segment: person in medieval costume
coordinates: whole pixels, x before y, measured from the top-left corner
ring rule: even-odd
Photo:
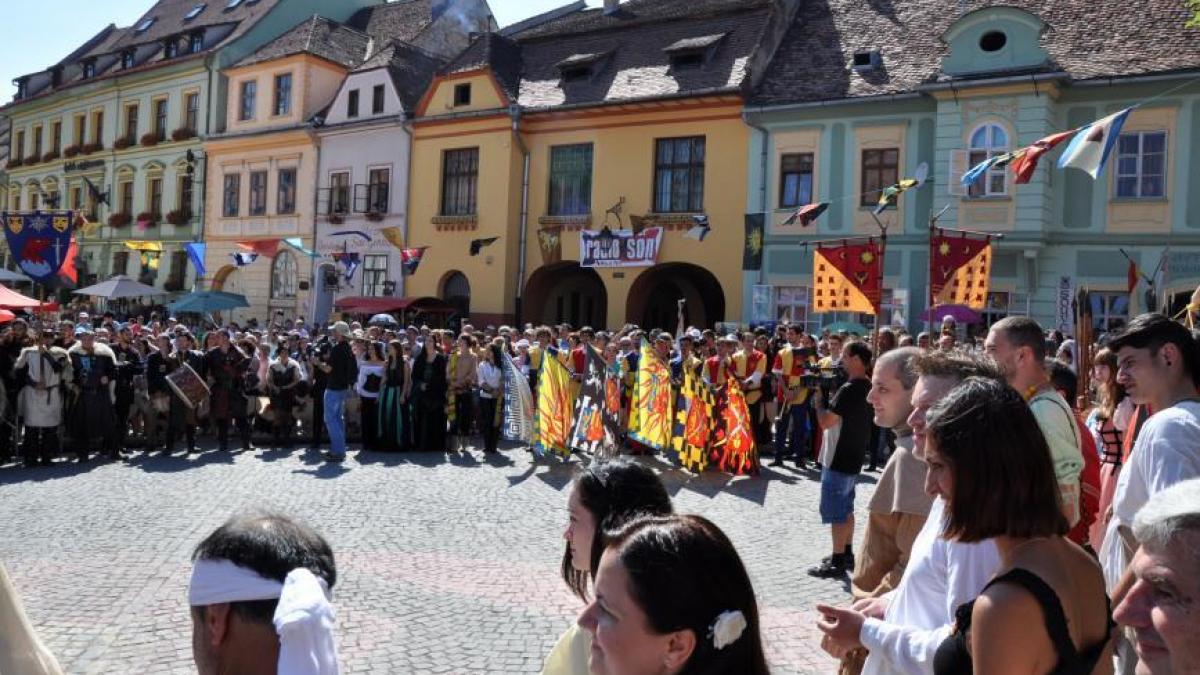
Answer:
[[[23,451],[25,467],[30,468],[39,462],[44,466],[50,465],[59,448],[59,427],[62,423],[63,411],[63,385],[71,380],[70,361],[66,350],[53,346],[54,331],[44,330],[37,346],[26,347],[19,353],[14,369],[25,374],[26,380],[18,399],[18,410],[24,424],[24,442]]]
[[[144,365],[140,356],[134,348],[132,342],[132,332],[128,326],[121,326],[116,333],[115,340],[111,345],[117,368],[115,380],[115,399],[114,404],[116,420],[117,447],[122,448],[128,435],[130,423],[130,413],[135,399],[134,377],[144,372]]]
[[[204,403],[195,408],[186,403],[179,393],[171,389],[168,405],[167,444],[165,452],[168,454],[174,451],[175,442],[182,430],[185,435],[189,453],[195,453],[195,431]],[[174,349],[166,360],[166,373],[171,373],[185,365],[189,366],[202,380],[207,374],[207,364],[204,352],[197,350],[195,337],[188,333],[178,333],[174,341]]]
[[[220,451],[228,450],[228,433],[231,422],[236,423],[241,438],[243,450],[253,450],[250,437],[251,430],[247,416],[247,402],[243,388],[250,361],[243,352],[231,344],[229,333],[219,331],[217,341],[217,346],[209,350],[205,356],[205,361],[212,394],[210,406],[210,418],[217,428]]]
[[[92,444],[98,441],[111,459],[118,459],[120,455],[116,442],[116,425],[112,389],[117,367],[115,355],[107,345],[97,342],[90,328],[78,332],[79,340],[68,352],[76,396],[70,417],[69,427],[80,462],[86,461]]]

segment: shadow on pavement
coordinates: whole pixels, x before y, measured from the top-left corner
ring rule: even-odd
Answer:
[[[0,468],[0,485],[18,484],[27,482],[34,483],[44,482],[81,475],[89,472],[101,465],[110,461],[106,458],[99,458],[93,457],[86,462],[81,464],[72,459],[68,460],[64,458],[57,461],[51,466],[39,466],[27,469],[18,463],[6,465]]]

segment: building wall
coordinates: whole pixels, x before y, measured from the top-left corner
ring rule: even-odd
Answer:
[[[346,68],[306,54],[302,54],[243,67],[230,69],[226,73],[230,86],[230,95],[225,113],[227,134],[236,134],[291,127],[304,123],[332,100],[346,74]],[[291,109],[283,115],[275,115],[275,79],[281,75],[292,75]],[[242,91],[243,83],[256,83],[253,117],[241,120]]]

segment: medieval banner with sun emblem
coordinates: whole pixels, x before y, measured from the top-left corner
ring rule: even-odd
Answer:
[[[985,308],[988,294],[992,253],[990,239],[969,238],[963,234],[949,236],[940,231],[930,239],[931,282],[934,305],[963,305],[977,310]]]
[[[756,271],[762,268],[763,251],[765,231],[765,219],[763,214],[745,214],[745,238],[743,254],[743,271]]]
[[[72,212],[38,212],[29,213],[3,213],[3,219],[8,246],[22,272],[34,280],[40,282],[55,277],[66,260],[71,245],[74,217]]]
[[[840,246],[819,246],[814,253],[813,282],[814,295],[810,310],[816,313],[835,312],[855,312],[878,314],[881,299],[882,259],[882,246],[880,242],[871,241],[844,244]]]

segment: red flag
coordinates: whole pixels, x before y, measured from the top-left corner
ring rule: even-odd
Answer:
[[[731,378],[726,387],[724,401],[720,415],[721,419],[720,440],[714,445],[714,454],[719,454],[718,465],[721,470],[741,475],[748,473],[757,473],[758,467],[757,453],[752,428],[752,421],[744,395],[736,380]]]
[[[77,243],[73,237],[64,260],[59,270],[59,275],[64,278],[69,280],[73,283],[78,283],[78,274],[75,262],[78,250]]]
[[[869,242],[832,247],[820,247],[814,253],[813,283],[814,291],[812,311],[818,313],[839,311],[878,314],[881,300],[881,248],[879,242]]]
[[[1136,263],[1131,259],[1128,264],[1127,273],[1127,292],[1132,294],[1136,287],[1140,276]]]
[[[1051,135],[1037,141],[1018,152],[1016,158],[1010,163],[1016,177],[1016,184],[1027,184],[1031,179],[1033,173],[1041,156],[1065,140],[1073,136],[1079,130],[1072,130]]]
[[[986,251],[989,247],[989,240],[970,238],[963,236],[948,236],[940,232],[931,238],[930,245],[932,294],[937,297],[947,285],[956,280],[956,273],[965,266],[972,264],[990,268],[990,261],[986,256]],[[969,304],[957,301],[952,304]],[[986,288],[982,294],[986,298]]]
[[[278,249],[281,239],[266,239],[243,241],[236,242],[236,245],[243,249],[253,252],[261,256],[270,257],[274,257]]]

